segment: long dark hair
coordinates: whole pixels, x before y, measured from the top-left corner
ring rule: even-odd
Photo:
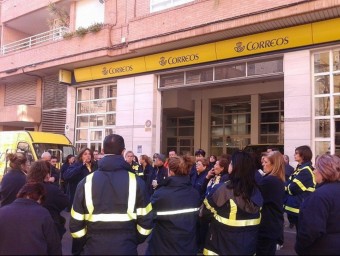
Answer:
[[[256,186],[255,177],[255,167],[254,162],[252,158],[249,153],[242,151],[237,151],[233,153],[231,158],[232,170],[230,177],[230,181],[227,186],[234,190],[234,196],[242,196],[246,200],[250,200],[252,194]]]

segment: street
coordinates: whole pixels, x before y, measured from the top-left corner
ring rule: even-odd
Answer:
[[[284,240],[285,240],[284,244],[282,248],[276,252],[276,255],[297,255],[294,250],[295,239],[296,231],[295,233],[295,228],[291,229],[287,226],[289,226],[287,219],[285,218]],[[72,241],[71,236],[68,229],[69,221],[70,217],[70,213],[63,211],[62,214],[66,219],[66,226],[67,232],[64,234],[62,242],[62,249],[63,255],[71,255],[71,249]],[[138,246],[138,254],[140,255],[144,255],[147,245],[147,243],[143,243]]]

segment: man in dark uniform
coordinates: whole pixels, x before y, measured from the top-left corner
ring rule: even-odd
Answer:
[[[129,255],[137,255],[137,245],[145,240],[152,230],[153,214],[152,207],[145,189],[145,184],[142,178],[138,177],[131,169],[130,165],[124,160],[125,145],[124,140],[120,135],[114,134],[109,134],[104,140],[103,146],[105,155],[99,162],[99,167],[98,171],[91,173],[78,184],[73,203],[70,222],[70,231],[73,238],[78,239],[82,239],[84,243],[80,251],[81,254],[90,255],[102,255],[106,254]]]

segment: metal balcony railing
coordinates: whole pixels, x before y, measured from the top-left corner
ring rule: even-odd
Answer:
[[[49,41],[54,41],[63,39],[63,35],[68,32],[69,32],[69,28],[65,27],[59,27],[52,30],[45,32],[26,38],[1,46],[1,54],[4,55],[9,53],[14,52],[33,47],[33,46]]]

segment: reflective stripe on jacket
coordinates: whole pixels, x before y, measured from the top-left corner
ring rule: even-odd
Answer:
[[[87,254],[102,254],[111,253],[115,249],[117,253],[124,254],[134,254],[138,243],[143,242],[151,232],[153,215],[152,208],[146,193],[144,181],[133,173],[129,165],[124,161],[123,157],[114,155],[110,156],[105,156],[99,163],[99,170],[89,175],[79,183],[74,200],[71,212],[70,229],[73,238],[80,238],[88,235],[86,241],[84,248]],[[118,243],[120,247],[119,250],[116,249]],[[96,236],[100,236],[97,240]]]

